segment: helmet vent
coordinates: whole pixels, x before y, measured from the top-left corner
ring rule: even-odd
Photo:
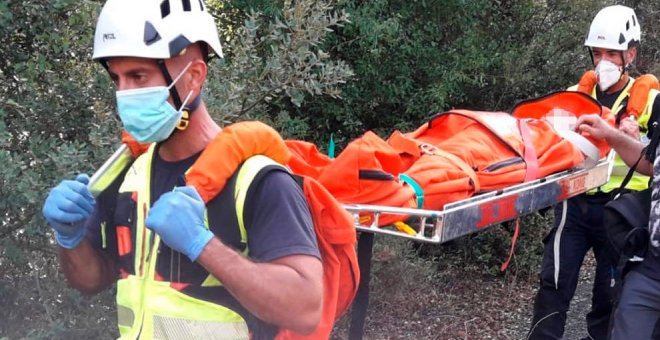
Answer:
[[[162,38],[161,37],[151,22],[147,21],[146,23],[145,21],[144,33],[144,37],[143,39],[145,44],[148,46],[160,40]]]
[[[621,33],[619,39],[619,44],[623,44],[626,42],[625,35],[624,37],[623,33]]]
[[[161,2],[160,8],[161,12],[161,17],[163,18],[167,17],[170,13],[171,12],[169,0],[163,0],[165,1]]]
[[[191,10],[191,5],[190,0],[182,0],[183,10],[187,12],[190,12]]]

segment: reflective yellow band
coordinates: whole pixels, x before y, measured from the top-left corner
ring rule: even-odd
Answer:
[[[174,318],[158,316],[154,316],[153,321],[154,326],[153,335],[153,339],[212,339],[225,340],[243,339],[247,340],[250,338],[247,326],[244,322],[230,323],[223,323]]]
[[[101,231],[102,245],[102,249],[106,249],[107,248],[107,244],[106,227],[106,223],[104,220],[101,224]]]
[[[121,305],[117,305],[118,324],[123,325],[129,326],[133,324],[135,321],[135,313],[129,308]]]
[[[249,339],[249,333],[247,325],[242,317],[237,313],[226,307],[210,302],[194,298],[170,287],[169,282],[157,281],[129,275],[128,278],[119,280],[117,287],[118,322],[121,336],[126,339],[135,338],[139,332],[141,339],[161,338],[182,339]]]
[[[634,79],[631,80],[633,81],[629,81],[624,89],[623,89],[611,108],[611,112],[615,115],[618,115],[619,113],[623,108],[622,106],[623,100],[629,96],[629,90],[631,89],[633,82],[634,84]],[[594,90],[595,92],[595,88],[594,86]],[[594,97],[595,99],[595,94]]]
[[[611,173],[612,176],[623,176],[625,177],[630,169],[629,167],[625,166],[614,166]],[[643,175],[637,172],[634,172],[633,176],[643,176]]]
[[[237,175],[236,184],[234,194],[236,205],[237,217],[241,235],[241,242],[247,243],[247,238],[246,231],[243,219],[244,204],[250,184],[256,176],[265,166],[272,165],[279,166],[288,171],[285,167],[266,156],[260,155],[255,155],[246,160],[241,167]]]

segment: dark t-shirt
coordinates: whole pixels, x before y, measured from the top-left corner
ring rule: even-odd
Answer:
[[[247,234],[247,244],[249,251],[249,257],[259,262],[268,262],[288,255],[308,255],[320,258],[309,210],[301,188],[289,173],[281,171],[270,171],[254,184],[257,187],[251,188],[245,202],[244,218]],[[114,259],[118,259],[117,243],[113,219],[119,186],[123,180],[123,175],[98,198],[95,212],[87,223],[87,238],[91,240],[94,246],[105,251]],[[151,189],[152,205],[164,193],[177,186],[185,185],[183,174],[190,168],[200,154],[178,162],[167,162],[155,156],[152,165],[152,178]],[[256,329],[252,329],[254,339],[265,338],[259,335],[262,325],[252,324]],[[170,250],[161,245],[161,251],[167,255]],[[101,227],[102,221],[106,225],[104,232]],[[167,261],[159,261],[159,264],[167,265]],[[264,330],[270,331],[268,326],[264,324]],[[103,242],[103,234],[108,242]]]
[[[620,95],[623,90],[610,94],[608,94],[600,90],[600,88],[596,85],[596,99],[601,105],[611,109],[613,109],[613,107]],[[615,114],[619,114],[626,111],[622,109],[627,106],[628,96],[622,100],[620,107],[619,105],[619,112],[612,112]]]
[[[255,190],[251,190],[245,202],[245,220],[248,237],[249,256],[260,261],[270,261],[284,256],[296,254],[312,255],[320,258],[310,214],[301,188],[289,174],[281,171],[271,171],[260,180]],[[176,186],[185,185],[183,174],[192,165],[199,155],[195,155],[187,159],[176,162],[166,162],[156,156],[152,168],[152,205],[163,192],[169,191]],[[113,225],[111,216],[115,207],[116,193],[121,180],[119,180],[97,200],[96,210],[87,223],[87,236],[97,248],[102,248],[102,241],[100,223],[104,220],[108,227]],[[111,244],[106,244],[106,248],[114,249]],[[111,236],[112,232],[108,232],[105,236]]]

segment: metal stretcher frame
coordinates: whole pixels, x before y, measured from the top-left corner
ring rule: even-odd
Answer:
[[[354,216],[356,227],[359,231],[391,235],[410,239],[419,242],[440,244],[468,234],[477,232],[489,227],[548,207],[602,185],[609,181],[612,159],[603,159],[590,169],[575,168],[532,181],[520,184],[496,191],[479,194],[469,198],[448,204],[441,211],[358,204],[344,204],[345,208]],[[405,215],[411,216],[406,223],[415,230],[416,234],[410,234],[396,229],[391,226],[379,227],[379,218],[386,214]],[[359,217],[361,213],[372,213],[374,217],[371,224],[362,224]]]
[[[545,208],[604,184],[609,180],[612,166],[612,157],[608,157],[591,168],[585,169],[575,168],[532,181],[509,187],[501,190],[478,194],[469,198],[448,204],[441,210],[430,210],[359,204],[344,204],[345,208],[354,216],[355,226],[359,231],[392,235],[426,243],[443,243],[465,235],[477,232],[489,227]],[[123,143],[91,178],[88,187],[95,196],[111,183],[114,179],[131,160],[130,150]],[[389,214],[410,216],[406,223],[416,230],[412,235],[389,226],[379,227],[380,216]],[[372,213],[374,217],[371,224],[362,224],[359,217],[361,213]]]

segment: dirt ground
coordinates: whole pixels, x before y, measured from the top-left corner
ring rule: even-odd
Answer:
[[[459,267],[444,268],[436,273],[423,265],[410,265],[375,255],[371,284],[371,295],[363,339],[525,339],[531,317],[534,295],[537,288],[536,279],[520,280],[514,277],[492,277],[467,272]],[[591,292],[591,283],[593,276],[593,259],[590,255],[585,261],[578,287],[569,312],[564,340],[576,340],[586,336],[585,316],[590,306]],[[350,313],[341,319],[333,334],[333,339],[347,339]]]

